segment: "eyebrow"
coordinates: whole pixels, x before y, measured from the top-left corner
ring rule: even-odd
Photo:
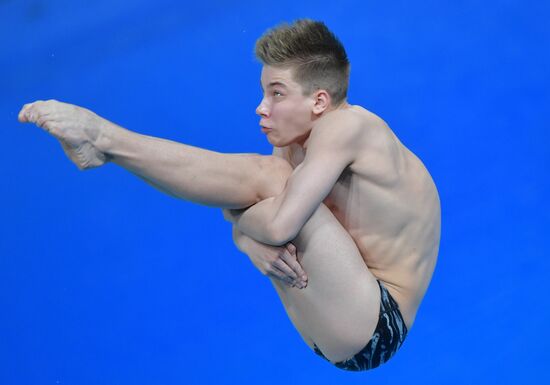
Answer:
[[[286,85],[285,84],[281,82],[276,81],[274,82],[269,83],[268,87],[275,86],[282,86],[286,88]]]
[[[281,87],[287,88],[287,87],[284,83],[277,81],[275,81],[268,84],[268,87],[279,86],[283,86]],[[263,86],[260,79],[260,85],[263,90]]]

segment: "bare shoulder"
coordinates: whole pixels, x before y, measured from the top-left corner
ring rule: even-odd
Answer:
[[[316,131],[323,131],[324,134],[328,131],[339,132],[350,131],[358,128],[365,123],[364,117],[353,107],[335,110],[327,113],[315,122],[313,128]]]
[[[325,116],[321,126],[326,135],[331,136],[327,140],[346,140],[347,147],[355,153],[354,161],[350,164],[350,170],[354,173],[380,184],[393,183],[398,177],[403,164],[404,154],[404,147],[385,121],[377,115],[360,106],[355,105],[345,109],[333,111]],[[331,132],[330,127],[337,128]],[[345,139],[338,139],[341,135]]]
[[[335,110],[328,113],[316,121],[312,130],[312,138],[320,137],[327,141],[334,141],[355,147],[359,147],[363,150],[368,146],[380,140],[381,132],[387,133],[391,131],[385,122],[375,114],[359,106],[354,105],[344,109]]]

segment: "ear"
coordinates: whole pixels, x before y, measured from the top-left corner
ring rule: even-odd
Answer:
[[[318,90],[313,93],[313,105],[312,112],[317,115],[321,114],[330,107],[331,103],[331,98],[327,91],[322,89]]]

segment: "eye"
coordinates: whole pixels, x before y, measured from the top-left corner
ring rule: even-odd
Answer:
[[[283,96],[283,94],[281,92],[277,91],[273,91],[273,95],[276,96]]]

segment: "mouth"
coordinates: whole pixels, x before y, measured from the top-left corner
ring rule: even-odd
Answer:
[[[267,133],[271,131],[272,129],[268,127],[262,126],[261,125],[261,130],[263,133]]]

